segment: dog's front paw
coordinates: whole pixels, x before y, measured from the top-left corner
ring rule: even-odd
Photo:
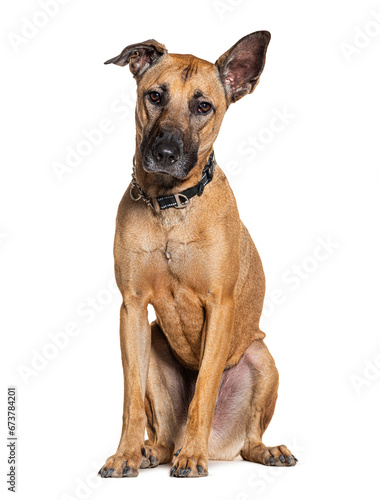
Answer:
[[[199,453],[194,450],[190,450],[188,451],[179,449],[177,452],[173,461],[173,464],[170,470],[170,477],[203,477],[208,475],[208,469],[207,471],[208,462],[206,454]]]
[[[111,477],[115,478],[128,477],[138,477],[138,470],[143,460],[143,454],[141,449],[139,451],[127,453],[122,453],[118,452],[107,459],[105,465],[100,469],[99,473],[103,478],[107,478]]]

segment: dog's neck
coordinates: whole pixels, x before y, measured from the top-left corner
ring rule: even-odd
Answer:
[[[136,180],[142,189],[145,195],[150,198],[155,198],[159,196],[178,193],[187,189],[197,184],[201,179],[203,170],[213,150],[212,144],[208,149],[198,155],[198,160],[196,165],[185,179],[177,179],[168,174],[164,174],[147,172],[143,169],[141,153],[137,147],[135,157],[135,174]]]

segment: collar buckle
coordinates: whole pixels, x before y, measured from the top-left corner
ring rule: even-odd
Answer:
[[[188,205],[189,201],[189,198],[185,195],[181,193],[173,194],[178,206],[175,206],[176,209],[180,209],[184,208]],[[185,200],[181,202],[181,198]]]

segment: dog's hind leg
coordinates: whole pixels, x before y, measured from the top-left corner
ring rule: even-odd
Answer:
[[[246,460],[272,466],[295,466],[297,460],[292,454],[287,447],[283,445],[272,447],[265,446],[262,441],[262,437],[273,416],[274,411],[277,398],[278,382],[279,381],[278,372],[272,357],[263,341],[259,341],[253,343],[247,350],[245,354],[246,360],[250,365],[253,376],[253,386],[251,407],[247,433],[244,445],[241,451],[241,456]]]
[[[141,466],[143,468],[171,462],[176,449],[176,445],[180,442],[185,430],[188,407],[194,391],[196,374],[182,367],[174,357],[165,336],[157,323],[153,322],[151,326],[152,337],[145,403],[145,407],[147,418],[147,430],[149,439],[145,443],[145,457]]]
[[[278,383],[278,373],[273,359],[263,341],[257,340],[252,343],[242,357],[238,364],[227,370],[223,374],[219,390],[210,439],[209,446],[210,459],[223,460],[231,460],[240,453],[245,460],[266,465],[284,466],[295,465],[296,460],[291,453],[285,446],[267,447],[262,443],[262,437],[273,416],[277,397]]]

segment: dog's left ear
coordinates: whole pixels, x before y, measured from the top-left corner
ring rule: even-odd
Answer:
[[[215,64],[219,72],[221,80],[227,92],[230,102],[235,102],[248,93],[252,93],[258,82],[261,74],[264,68],[267,48],[271,37],[269,31],[258,31],[244,37],[218,59]]]
[[[167,53],[166,47],[155,40],[151,39],[144,42],[127,46],[119,55],[111,59],[107,60],[104,64],[108,64],[113,63],[120,66],[124,66],[128,63],[133,76],[137,79],[162,56]]]

